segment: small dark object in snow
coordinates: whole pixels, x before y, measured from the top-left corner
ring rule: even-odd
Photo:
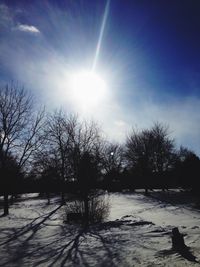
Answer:
[[[182,256],[186,259],[190,261],[197,262],[196,259],[196,258],[190,251],[189,247],[186,246],[184,242],[184,239],[183,234],[180,233],[178,228],[176,227],[172,229],[172,248]]]
[[[183,234],[180,233],[178,228],[176,227],[172,229],[172,247],[176,250],[180,250],[186,247],[185,242],[184,244],[184,239]]]
[[[140,226],[145,225],[154,225],[154,223],[147,221],[137,221],[139,222],[134,222],[129,225],[138,226],[139,226],[142,225]]]

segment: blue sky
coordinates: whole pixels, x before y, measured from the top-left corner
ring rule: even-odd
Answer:
[[[125,0],[95,1],[91,0],[33,1],[10,1],[0,1],[0,80],[1,84],[14,80],[31,90],[40,104],[45,104],[48,110],[63,106],[67,111],[79,113],[83,116],[97,120],[111,139],[123,141],[132,127],[142,128],[151,126],[153,122],[159,121],[169,125],[172,135],[177,141],[178,145],[182,144],[200,154],[200,15],[200,4],[198,0],[149,1],[135,0]],[[87,115],[83,113],[70,97],[66,78],[69,72],[79,69],[90,69],[93,63],[103,18],[107,2],[108,12],[95,71],[103,77],[108,85],[108,96],[94,107],[87,110]]]

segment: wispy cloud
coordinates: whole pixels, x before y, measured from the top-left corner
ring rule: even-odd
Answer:
[[[36,27],[32,25],[20,24],[16,27],[17,30],[25,32],[37,34],[40,33],[39,29]]]
[[[0,26],[3,27],[9,27],[13,25],[13,16],[8,7],[4,4],[0,4]]]

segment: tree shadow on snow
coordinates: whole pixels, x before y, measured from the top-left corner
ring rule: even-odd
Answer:
[[[109,224],[105,223],[94,225],[96,226],[83,227],[76,225],[63,224],[57,225],[57,231],[47,229],[48,236],[46,240],[41,232],[47,226],[51,226],[49,222],[50,217],[62,206],[60,206],[45,215],[39,216],[26,225],[17,230],[13,228],[12,229],[8,228],[3,229],[5,237],[7,235],[7,240],[0,243],[0,247],[4,249],[7,254],[7,258],[1,260],[0,266],[20,266],[46,266],[50,267],[57,266],[65,266],[67,263],[74,266],[88,266],[88,261],[92,260],[101,264],[101,266],[118,266],[116,265],[118,255],[117,250],[113,252],[113,244],[116,242],[109,236],[101,234],[101,230],[105,230],[111,227],[120,227],[119,223]],[[100,249],[93,249],[97,247]],[[35,236],[37,232],[37,238]]]
[[[42,253],[43,259],[35,262],[34,267],[38,266],[43,265],[50,267],[57,266],[63,267],[67,262],[73,266],[88,266],[88,261],[93,255],[93,260],[97,262],[102,264],[102,266],[117,266],[113,260],[117,260],[117,256],[110,248],[110,243],[113,242],[110,238],[107,238],[100,234],[99,230],[103,228],[88,226],[90,227],[85,227],[81,228],[77,231],[73,238],[73,230],[69,236],[69,230],[67,226],[67,230],[63,228],[64,239],[62,241],[65,239],[69,241],[62,244],[58,246],[53,249],[51,247],[50,251],[46,251],[46,257],[44,250]],[[96,242],[98,242],[101,249],[101,255],[91,247],[86,244],[92,244]],[[61,240],[58,240],[54,242],[57,243]],[[42,246],[39,250],[44,249]],[[102,258],[102,252],[103,251],[104,255]],[[49,255],[51,255],[51,259],[49,259]],[[75,226],[76,228],[79,226]]]
[[[167,256],[175,254],[181,255],[180,256],[189,261],[199,263],[199,261],[197,261],[195,256],[191,253],[190,248],[186,246],[185,248],[180,250],[176,250],[172,248],[167,250],[162,250],[158,252],[158,255],[161,256]]]
[[[110,233],[116,228],[120,230],[120,226],[140,226],[153,224],[151,222],[143,221],[138,221],[128,220],[127,215],[121,220],[119,220],[101,223],[84,227],[79,225],[67,224],[62,224],[52,225],[52,227],[57,226],[53,229],[50,229],[49,219],[60,207],[60,206],[47,214],[36,218],[30,223],[20,229],[10,236],[9,235],[7,241],[1,243],[0,246],[8,246],[6,248],[9,256],[13,257],[6,261],[6,259],[0,266],[12,266],[12,262],[16,266],[31,266],[35,267],[42,266],[53,267],[58,266],[62,267],[67,266],[119,266],[121,254],[120,242],[124,242]]]
[[[47,214],[41,215],[32,220],[32,221],[19,229],[16,230],[15,228],[9,229],[11,228],[5,229],[3,230],[7,236],[7,240],[3,242],[0,243],[0,247],[6,246],[6,250],[8,251],[9,255],[13,255],[12,258],[1,264],[0,265],[1,266],[6,266],[6,264],[8,264],[12,262],[16,262],[21,259],[32,254],[32,252],[28,253],[26,253],[27,248],[28,249],[29,245],[29,241],[34,238],[35,234],[41,229],[43,228],[46,221],[55,213],[61,208],[61,205],[55,209]],[[14,245],[16,241],[17,242],[19,243],[17,247],[16,248],[14,255],[13,253],[13,243]],[[20,239],[24,238],[23,241],[20,241]],[[12,233],[9,232],[12,231]]]

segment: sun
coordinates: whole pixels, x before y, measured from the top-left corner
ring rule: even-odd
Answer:
[[[78,71],[80,72],[73,73],[70,75],[69,80],[69,84],[71,95],[73,99],[74,102],[81,108],[86,110],[97,105],[105,98],[107,90],[107,85],[104,79],[99,76],[101,75],[99,75],[93,71]]]

